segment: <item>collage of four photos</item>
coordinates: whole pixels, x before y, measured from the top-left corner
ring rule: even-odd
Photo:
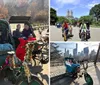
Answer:
[[[80,0],[0,0],[0,85],[100,85],[100,0],[84,0],[86,1]]]

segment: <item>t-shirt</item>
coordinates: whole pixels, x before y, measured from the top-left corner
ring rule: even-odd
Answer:
[[[68,24],[66,23],[65,22],[63,27],[66,29],[68,29]]]
[[[81,27],[81,29],[86,29],[86,24],[82,24]]]

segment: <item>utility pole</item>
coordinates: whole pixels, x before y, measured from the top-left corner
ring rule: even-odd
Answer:
[[[96,66],[96,63],[99,55],[100,47],[100,42],[99,45],[96,57],[94,61],[94,65]]]

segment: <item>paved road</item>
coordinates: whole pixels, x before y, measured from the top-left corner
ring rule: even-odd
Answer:
[[[84,79],[84,75],[82,78],[73,79],[68,77],[63,78],[58,80],[55,82],[51,83],[51,85],[86,85],[86,83]],[[96,68],[93,66],[89,67],[87,70],[87,71],[91,76],[93,80],[94,84],[92,85],[100,85],[100,63],[98,63]],[[91,63],[91,65],[92,65],[92,64]],[[82,71],[83,71],[83,70],[82,69]]]
[[[51,26],[50,29],[50,40],[53,41],[63,41],[62,33],[61,28],[57,28],[56,26]],[[91,35],[91,39],[88,40],[90,41],[100,41],[100,28],[91,28],[90,31]],[[81,41],[78,34],[79,34],[79,28],[77,27],[73,27],[73,35],[75,35],[71,38],[67,40],[69,41]]]

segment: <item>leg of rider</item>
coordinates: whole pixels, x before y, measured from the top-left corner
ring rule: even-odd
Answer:
[[[68,35],[68,29],[66,29],[66,35]]]
[[[64,29],[64,35],[66,35],[66,29]]]

